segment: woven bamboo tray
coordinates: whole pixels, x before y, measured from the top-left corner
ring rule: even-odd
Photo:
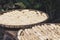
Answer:
[[[18,32],[17,36],[18,40],[60,40],[60,24],[58,23],[59,24],[55,24],[45,23],[47,24],[37,25],[33,26],[32,28],[24,29],[20,29]]]
[[[10,28],[26,28],[29,27],[27,28],[32,27],[29,25],[33,25],[38,24],[44,22],[48,20],[48,18],[46,19],[42,20],[42,21],[30,24],[22,25],[10,25],[0,24],[1,27]],[[35,12],[39,10],[26,9],[19,9],[19,11],[25,10],[34,11],[35,11]],[[39,11],[42,15],[44,12]],[[10,12],[12,11],[6,11],[5,13]],[[46,13],[45,13],[47,17],[49,17]],[[4,14],[3,12],[2,16]],[[15,10],[11,10],[13,11]]]

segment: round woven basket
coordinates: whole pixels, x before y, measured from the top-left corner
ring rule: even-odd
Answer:
[[[45,17],[46,16],[47,18],[46,18],[45,19],[43,18],[43,20],[42,19],[38,19],[41,20],[41,21],[38,22],[33,22],[29,24],[29,23],[28,24],[26,23],[26,24],[23,24],[23,23],[25,23],[24,21],[22,24],[20,23],[21,25],[14,25],[12,24],[13,20],[11,21],[11,25],[9,24],[8,20],[6,21],[7,22],[7,24],[4,23],[3,20],[1,20],[2,19],[2,17],[0,18],[1,22],[3,22],[3,23],[0,23],[0,25],[1,27],[5,27],[5,28],[27,28],[28,27],[29,28],[29,27],[32,27],[33,25],[40,24],[40,23],[47,21],[49,16],[45,13],[41,11],[38,11],[38,10],[32,10],[32,9],[19,9],[19,10],[17,10],[17,11],[20,11],[20,12],[22,11],[24,15],[24,12],[29,12],[25,14],[29,14],[30,13],[30,11],[39,12],[38,14],[41,14],[39,16],[42,15],[42,17]],[[4,13],[2,15],[0,15],[1,16],[5,17],[5,19],[3,17],[4,21],[6,20],[6,17],[5,16],[8,16],[10,12],[10,14],[14,14],[12,13],[14,11],[16,13],[15,11],[16,11],[16,10],[8,11]],[[27,19],[26,21],[30,22]],[[45,16],[43,15],[42,14],[45,14]],[[28,11],[25,11],[28,10]],[[5,15],[5,16],[2,16]],[[25,17],[25,16],[22,16]],[[8,17],[9,20],[9,17]],[[14,15],[13,16],[14,17]],[[33,13],[32,13],[33,14]],[[36,13],[37,14],[37,13]],[[8,15],[7,14],[8,14]],[[33,17],[34,17],[34,16]],[[41,18],[41,17],[40,17]],[[23,18],[22,18],[23,19]],[[16,20],[16,19],[15,19]],[[9,24],[9,25],[8,25]]]
[[[19,30],[17,35],[19,36],[17,36],[18,40],[60,40],[60,24],[52,24],[46,23],[48,24],[36,25],[31,28],[25,29],[21,29]]]

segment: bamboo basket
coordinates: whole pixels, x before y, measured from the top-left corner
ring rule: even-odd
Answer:
[[[42,25],[36,25],[31,28],[24,29],[20,29],[17,34],[17,36],[18,40],[60,40],[60,23],[55,24],[57,23],[42,23]]]
[[[22,25],[24,24],[20,25],[15,25],[11,24],[13,25],[1,24],[0,22],[0,26],[6,28],[28,28],[33,26],[34,25],[39,24],[43,22],[45,22],[49,19],[47,18],[43,20],[42,21],[30,24]],[[32,11],[38,12],[37,11],[41,14],[42,14],[44,13],[48,18],[49,16],[45,13],[41,11],[29,9],[19,9],[20,12],[24,10],[29,10],[29,12]],[[1,17],[4,13],[5,14],[8,12],[8,13],[16,10],[12,10],[12,11],[7,11],[0,15]],[[43,16],[44,15],[42,15],[42,16]],[[41,19],[40,18],[40,20],[41,20]]]

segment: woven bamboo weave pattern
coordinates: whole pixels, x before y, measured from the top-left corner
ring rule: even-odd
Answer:
[[[11,28],[15,26],[17,29],[18,25],[20,27],[22,25],[28,25],[40,23],[48,19],[48,18],[46,14],[46,13],[36,10],[37,11],[33,10],[25,9],[23,10],[15,10],[4,13],[1,15],[0,16],[0,24],[4,27],[10,27]]]
[[[34,26],[31,28],[30,28],[23,30],[22,29],[18,31],[18,37],[17,35],[18,40],[60,40],[60,25],[56,24],[48,24],[50,25],[46,24],[42,24],[44,25],[38,25]]]

